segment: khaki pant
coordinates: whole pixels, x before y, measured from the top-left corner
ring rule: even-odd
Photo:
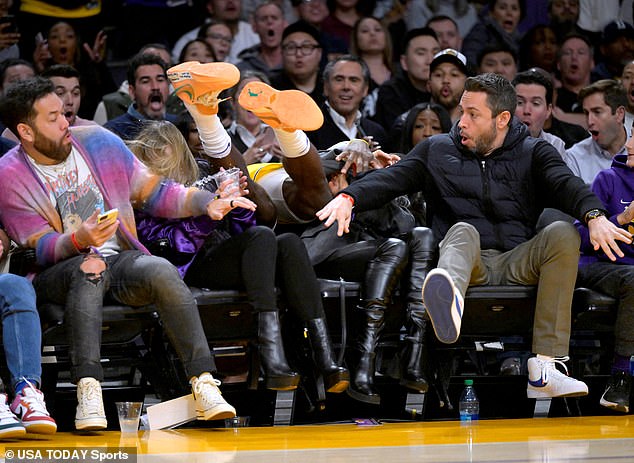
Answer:
[[[559,221],[547,226],[531,239],[506,252],[491,250],[480,250],[480,236],[475,227],[467,223],[460,222],[451,227],[440,244],[438,267],[447,270],[463,297],[469,285],[538,285],[533,331],[532,352],[550,356],[563,356],[568,354],[571,323],[571,304],[577,274],[580,240],[578,233],[572,224]]]

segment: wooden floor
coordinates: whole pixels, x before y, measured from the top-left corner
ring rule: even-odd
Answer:
[[[0,443],[3,458],[7,447],[24,447],[109,447],[109,451],[116,451],[118,447],[137,447],[138,462],[284,463],[289,462],[307,463],[320,462],[336,463],[377,462],[397,463],[420,462],[548,462],[634,462],[634,418],[629,416],[602,416],[597,417],[553,418],[510,420],[483,420],[472,426],[462,426],[456,421],[401,423],[387,423],[374,427],[361,427],[354,424],[226,429],[222,428],[192,429],[164,431],[140,431],[136,434],[123,434],[112,431],[88,434],[60,433],[50,437],[30,435],[25,439]]]

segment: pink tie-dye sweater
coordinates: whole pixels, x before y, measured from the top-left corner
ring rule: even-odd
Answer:
[[[206,206],[212,199],[211,193],[193,188],[188,188],[150,173],[146,167],[137,159],[120,138],[99,126],[85,126],[71,129],[72,143],[87,163],[103,196],[106,208],[118,208],[120,224],[117,236],[123,249],[139,249],[147,252],[137,238],[133,208],[158,217],[175,218],[206,215]],[[62,221],[57,211],[50,201],[47,191],[28,160],[23,148],[19,145],[0,158],[0,221],[11,238],[22,246],[35,248],[38,264],[45,267],[77,254],[69,233],[64,233]]]

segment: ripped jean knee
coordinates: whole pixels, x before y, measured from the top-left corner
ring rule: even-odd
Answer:
[[[107,264],[102,257],[93,253],[85,255],[83,262],[80,265],[79,270],[85,275],[86,281],[97,285],[103,281],[104,273],[107,268]]]

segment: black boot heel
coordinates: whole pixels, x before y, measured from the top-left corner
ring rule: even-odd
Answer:
[[[332,349],[332,345],[327,330],[325,319],[319,318],[308,321],[307,326],[308,335],[315,364],[324,379],[324,385],[327,392],[338,393],[345,391],[348,387],[350,380],[350,376],[347,369],[338,365],[335,361]]]
[[[265,388],[275,390],[292,390],[297,388],[300,379],[300,375],[291,369],[288,363],[284,352],[279,315],[278,311],[266,311],[258,313],[258,335],[260,359],[265,381]]]

